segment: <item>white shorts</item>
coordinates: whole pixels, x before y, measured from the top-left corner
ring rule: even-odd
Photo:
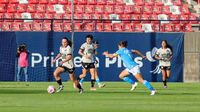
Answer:
[[[128,71],[128,72],[133,74],[134,75],[138,74],[139,72],[140,74],[140,67],[138,66],[136,66],[131,69],[126,68],[125,70]]]

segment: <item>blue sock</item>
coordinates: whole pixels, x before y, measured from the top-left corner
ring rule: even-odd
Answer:
[[[84,82],[84,78],[83,78],[78,82],[83,83]]]
[[[154,89],[148,81],[144,80],[143,85],[151,91],[154,90]]]
[[[126,83],[127,82],[131,84],[134,84],[135,82],[133,80],[128,77],[124,77],[123,79]]]
[[[96,83],[99,84],[100,82],[99,78],[96,78]]]

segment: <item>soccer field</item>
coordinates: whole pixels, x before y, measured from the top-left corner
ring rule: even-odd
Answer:
[[[199,112],[200,108],[200,83],[169,83],[169,88],[164,90],[161,83],[151,83],[156,89],[158,93],[154,96],[149,96],[150,92],[140,83],[134,92],[129,91],[130,87],[127,83],[121,82],[107,82],[105,88],[98,89],[97,91],[90,91],[89,88],[90,84],[86,82],[84,85],[85,90],[83,94],[78,94],[77,90],[74,90],[71,82],[64,83],[65,87],[62,93],[48,94],[46,90],[49,85],[55,85],[57,86],[55,82],[31,82],[27,87],[22,81],[21,83],[15,82],[0,82],[0,111],[3,112]]]

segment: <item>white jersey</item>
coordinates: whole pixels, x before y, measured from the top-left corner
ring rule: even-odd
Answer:
[[[72,53],[71,47],[68,45],[68,46],[64,48],[62,47],[60,47],[60,52],[62,60],[62,61],[65,60],[67,55],[71,55]],[[68,61],[62,64],[64,65],[61,66],[64,66],[70,69],[74,68],[73,59],[74,58],[71,59]]]
[[[156,52],[156,56],[157,54],[160,58],[161,56],[161,60],[159,60],[159,65],[162,66],[171,66],[171,65],[170,61],[167,61],[168,58],[169,60],[170,56],[171,58],[172,52],[169,48],[163,49],[164,48],[159,48]]]
[[[84,50],[83,51],[83,55],[84,54],[82,57],[82,62],[85,63],[94,63],[95,61],[94,57],[95,55],[95,49],[93,44],[89,44],[85,43],[81,45],[80,49]],[[91,59],[85,58],[85,55],[91,56]]]

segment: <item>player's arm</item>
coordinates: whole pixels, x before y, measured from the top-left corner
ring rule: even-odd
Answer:
[[[159,52],[157,51],[155,55],[155,59],[159,60],[163,59],[159,56]]]
[[[61,57],[61,53],[58,53],[56,57],[53,59],[53,63],[59,58]]]
[[[72,59],[72,54],[67,54],[66,58],[60,62],[61,65],[66,62]]]
[[[131,50],[132,52],[133,53],[138,55],[145,59],[146,59],[146,56],[141,53],[140,51],[136,50]]]
[[[118,54],[117,53],[111,54],[108,53],[108,51],[104,52],[103,51],[103,55],[107,56],[105,57],[113,58],[118,56]]]
[[[84,55],[83,51],[84,53],[84,49],[79,49],[79,50],[78,54],[82,56]]]

